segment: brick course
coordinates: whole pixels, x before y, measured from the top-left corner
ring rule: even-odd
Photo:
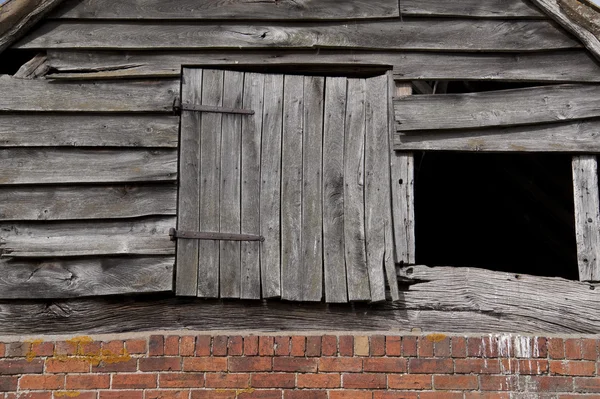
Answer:
[[[204,399],[510,399],[515,398],[600,399],[599,339],[591,338],[529,337],[510,335],[476,336],[448,336],[441,334],[415,335],[251,335],[187,335],[172,334],[120,339],[95,339],[80,336],[55,342],[42,339],[21,341],[9,340],[0,344],[0,399]]]

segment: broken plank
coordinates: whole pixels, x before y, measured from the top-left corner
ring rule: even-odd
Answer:
[[[80,22],[49,21],[13,46],[19,49],[103,49],[107,50],[184,49],[293,48],[323,48],[462,51],[476,52],[485,51],[541,51],[580,48],[581,44],[550,21],[433,19],[429,20],[406,20],[343,23],[286,23],[276,22],[266,25],[257,23],[239,24],[226,23],[220,24],[195,24],[187,22],[171,24],[128,22],[98,23],[92,24]]]
[[[52,18],[85,19],[127,19],[138,20],[159,19],[208,20],[212,19],[241,20],[334,20],[397,17],[399,14],[397,1],[393,0],[367,0],[338,2],[338,0],[307,0],[300,2],[292,0],[271,0],[250,2],[206,0],[200,2],[189,0],[153,0],[113,1],[108,4],[97,0],[71,1],[67,2],[52,14]]]
[[[58,149],[54,148],[32,149],[12,148],[14,149],[0,149],[0,167],[2,171],[0,178],[0,185],[23,184],[93,183],[108,183],[154,181],[175,181],[177,177],[177,151],[173,149],[157,150],[122,150],[114,149],[108,150],[86,149]]]
[[[128,115],[114,114],[110,115],[44,114],[28,114],[0,114],[0,147],[43,147],[58,146],[66,147],[165,147],[176,148],[178,143],[178,133],[179,117],[164,115]]]
[[[542,123],[596,117],[600,116],[600,85],[573,85],[559,85],[463,94],[429,95],[410,96],[394,100],[395,118],[398,131],[478,128],[494,126],[509,126]]]
[[[6,259],[0,260],[0,268],[2,275],[0,282],[0,299],[38,299],[64,298],[164,292],[171,291],[173,287],[173,266],[176,258],[170,256],[158,256],[154,257],[102,257],[82,259],[29,260],[25,259],[14,260]]]
[[[454,17],[481,18],[515,19],[515,18],[534,19],[546,19],[547,17],[544,13],[527,1],[521,0],[467,0],[447,1],[425,0],[401,0],[400,5],[401,15],[406,16]]]
[[[0,220],[4,221],[13,220],[64,220],[87,219],[131,218],[155,215],[176,215],[177,195],[177,187],[174,183],[163,185],[126,185],[65,187],[57,186],[30,186],[4,187],[0,188]]]
[[[92,223],[83,221],[63,222],[47,222],[40,223],[26,222],[0,225],[0,253],[5,257],[24,258],[29,257],[44,258],[113,255],[173,255],[175,251],[175,244],[169,237],[169,229],[174,226],[176,221],[175,217],[150,217],[133,221],[96,221]]]
[[[572,160],[575,218],[579,280],[584,281],[600,281],[600,194],[598,184],[598,169],[596,156],[590,155],[574,156]]]
[[[173,112],[173,101],[179,94],[179,80],[171,79],[167,80],[119,82],[87,82],[83,83],[69,82],[51,83],[45,80],[24,80],[0,75],[0,111],[34,112],[38,111],[47,112]]]

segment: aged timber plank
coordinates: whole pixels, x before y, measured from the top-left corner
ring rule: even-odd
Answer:
[[[323,214],[322,205],[323,201],[322,182],[323,134],[324,100],[325,81],[324,77],[304,76],[304,130],[302,148],[302,218],[301,223],[302,235],[302,260],[299,277],[300,297],[302,301],[321,301],[323,294],[323,256],[322,243]]]
[[[200,158],[200,138],[201,122],[199,113],[187,111],[182,111],[181,118],[181,138],[179,168],[180,177],[178,202],[179,200],[178,228],[182,230],[199,231]],[[198,289],[199,241],[192,239],[179,239],[177,245],[176,278],[175,290],[177,295],[196,296]],[[200,103],[202,90],[202,69],[183,68],[182,77],[182,103]]]
[[[263,298],[281,297],[281,237],[280,233],[281,195],[281,151],[283,116],[283,101],[284,79],[283,75],[265,74],[264,91],[271,94],[264,97],[263,118],[261,162],[260,221],[260,231],[265,240],[261,245],[261,271],[262,293]]]
[[[405,50],[474,51],[535,51],[580,48],[581,43],[550,21],[431,19],[402,21],[398,19],[389,21],[338,23],[290,23],[274,22],[266,25],[257,23],[237,24],[228,23],[218,24],[196,24],[187,22],[174,24],[126,22],[100,23],[92,24],[81,22],[49,21],[13,46],[20,49],[129,49],[133,50],[158,49],[277,48],[339,48]]]
[[[301,300],[302,290],[301,284],[303,280],[301,273],[303,263],[302,252],[302,190],[303,178],[302,158],[303,148],[304,112],[303,94],[304,86],[303,77],[296,75],[285,75],[284,80],[283,114],[282,149],[281,209],[281,282],[282,300]]]
[[[103,146],[118,147],[177,147],[179,118],[174,116],[162,115],[123,115],[119,114],[105,115],[74,115],[52,114],[0,114],[0,147],[33,147],[66,146],[93,147]]]
[[[170,239],[168,232],[175,224],[175,217],[152,217],[131,221],[98,221],[93,223],[80,221],[64,222],[24,223],[2,224],[0,235],[0,252],[3,257],[13,257],[17,258],[32,257],[62,257],[116,255],[171,255],[175,253],[175,244]]]
[[[491,152],[555,152],[600,153],[600,143],[597,138],[600,127],[600,122],[596,119],[578,120],[556,123],[510,127],[493,127],[481,129],[460,129],[442,132],[426,131],[418,131],[403,133],[395,133],[394,138],[394,146],[395,150],[411,151],[435,150]]]
[[[199,198],[200,216],[199,231],[206,232],[219,232],[220,199],[220,169],[222,118],[223,114],[217,113],[201,113],[200,144],[200,187]],[[198,297],[215,298],[219,296],[219,241],[200,240],[199,245]],[[203,70],[201,105],[222,106],[224,79],[224,72],[217,70]]]
[[[366,83],[364,79],[348,79],[346,107],[345,135],[344,144],[344,238],[345,258],[347,274],[348,296],[350,301],[362,301],[371,299],[368,270],[367,265],[365,240],[364,193],[365,121],[365,99]]]
[[[395,273],[391,202],[390,183],[390,148],[391,127],[389,114],[391,98],[388,83],[391,76],[384,75],[366,80],[365,115],[365,183],[364,187],[365,217],[365,232],[367,263],[371,296],[372,301],[382,301],[386,300],[384,271],[389,276],[388,281],[393,300],[399,300],[397,280]]]
[[[596,156],[590,155],[573,156],[572,162],[575,216],[577,247],[577,254],[579,270],[579,280],[584,281],[600,281],[600,194],[598,184],[598,169]]]
[[[447,1],[425,0],[402,0],[400,11],[403,16],[461,17],[488,18],[511,19],[517,18],[536,19],[547,19],[546,15],[536,7],[532,5],[527,1],[521,0],[465,0]]]
[[[185,0],[137,0],[124,2],[114,1],[108,4],[98,0],[86,0],[84,1],[69,1],[52,14],[52,18],[95,19],[182,19],[186,20],[195,19],[203,20],[212,19],[259,20],[327,20],[395,17],[399,16],[398,3],[394,0],[371,0],[347,1],[341,2],[337,0],[308,0],[300,2],[292,0],[271,0],[250,2],[246,1],[230,1],[208,0],[199,1]]]
[[[325,292],[325,300],[329,303],[344,303],[348,301],[344,240],[344,166],[345,130],[347,91],[347,79],[340,77],[326,78],[324,113],[323,162],[323,249]]]
[[[157,256],[155,257],[107,257],[80,259],[42,260],[12,260],[4,259],[0,260],[0,269],[2,273],[0,280],[0,299],[69,298],[76,297],[97,296],[171,291],[173,287],[173,266],[175,259],[171,256]]]
[[[92,82],[81,83],[69,82],[51,83],[45,80],[32,80],[16,79],[0,74],[0,111],[59,112],[173,112],[173,100],[179,94],[179,80],[168,79],[168,80],[96,83]]]
[[[154,215],[176,215],[177,199],[177,186],[173,184],[149,185],[138,185],[84,186],[71,187],[49,186],[28,186],[6,187],[0,188],[0,220],[56,220],[129,218]]]
[[[33,149],[12,148],[10,149],[0,149],[0,168],[2,172],[0,179],[0,185],[19,184],[85,183],[105,183],[155,181],[175,181],[177,177],[177,151],[173,149],[149,150],[122,149],[118,150],[82,149],[57,149],[53,148]]]
[[[579,85],[573,84],[484,92],[480,93],[408,96],[395,100],[395,115],[398,131],[477,128],[481,127],[521,125],[596,117],[600,115],[600,85]]]
[[[480,53],[378,52],[358,50],[348,51],[322,49],[316,50],[259,51],[194,51],[110,52],[61,50],[48,50],[48,64],[58,72],[49,76],[54,79],[94,79],[164,77],[178,78],[181,73],[181,65],[234,65],[242,63],[261,65],[301,64],[310,66],[313,71],[332,71],[347,63],[361,69],[370,66],[393,66],[395,79],[404,80],[495,80],[565,82],[600,82],[600,68],[590,54],[583,50],[576,50],[535,53]]]
[[[220,232],[229,233],[241,233],[241,186],[242,118],[247,117],[236,114],[223,114],[221,132],[221,155],[220,159],[221,165],[220,188]],[[220,241],[219,271],[220,275],[220,298],[239,298],[241,286],[241,261],[240,242],[228,241]],[[244,73],[225,70],[224,75],[223,100],[223,107],[242,109],[242,103],[244,79]]]
[[[242,200],[241,209],[242,213],[241,228],[242,233],[255,235],[260,233],[261,201],[261,137],[263,129],[263,99],[272,95],[281,95],[281,92],[264,95],[265,79],[264,75],[253,73],[246,73],[244,81],[243,105],[244,109],[251,109],[255,111],[255,115],[243,116],[241,137],[242,143]],[[241,297],[247,299],[261,299],[261,269],[260,242],[242,242],[241,247],[241,273],[242,280]],[[277,154],[281,153],[279,148]],[[278,214],[272,216],[278,217]]]

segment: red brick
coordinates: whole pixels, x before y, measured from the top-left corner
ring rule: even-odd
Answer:
[[[341,374],[326,373],[328,374],[297,374],[297,388],[339,388],[341,385]]]
[[[149,339],[149,356],[160,356],[164,355],[164,336],[160,335],[151,335]]]
[[[217,389],[219,390],[193,390],[191,395],[191,399],[237,399],[237,391],[231,390]]]
[[[13,399],[11,398],[20,399],[52,399],[52,392],[27,392],[23,393],[19,393],[18,395],[13,394],[14,396],[8,396],[8,398]]]
[[[418,393],[416,392],[404,392],[384,391],[377,391],[373,393],[373,399],[417,399],[418,397]]]
[[[437,392],[422,392],[419,394],[419,398],[422,399],[463,399],[463,393],[461,392],[439,392],[435,391]]]
[[[402,350],[403,356],[408,357],[416,357],[417,355],[417,337],[412,336],[402,337]]]
[[[30,351],[25,355],[27,356],[42,357],[53,356],[54,352],[54,342],[34,342],[30,344]]]
[[[119,389],[136,389],[157,388],[157,374],[149,374],[135,373],[133,374],[126,373],[122,374],[114,374],[112,378],[112,388]]]
[[[450,339],[449,337],[445,337],[445,338],[438,340],[434,342],[434,356],[439,357],[449,357],[451,356],[450,345]]]
[[[75,358],[49,358],[46,360],[46,364],[45,371],[48,373],[81,373],[90,371],[90,363],[88,360]]]
[[[179,336],[167,336],[164,343],[165,346],[164,351],[164,355],[167,356],[175,356],[179,355],[179,340],[180,342]]]
[[[578,392],[600,392],[600,377],[588,378],[584,378],[578,377],[580,378],[574,378],[574,390]]]
[[[165,373],[159,375],[159,386],[162,388],[200,388],[204,387],[204,373]]]
[[[216,336],[213,338],[212,347],[212,352],[213,356],[227,356],[227,349],[228,337],[226,336]]]
[[[577,360],[582,359],[581,347],[581,343],[579,339],[569,339],[565,340],[565,355],[567,359],[573,359]]]
[[[283,392],[282,390],[250,390],[239,393],[237,399],[281,399]]]
[[[244,337],[244,355],[247,356],[254,356],[258,355],[258,336],[247,336],[249,337]]]
[[[351,374],[342,374],[342,384],[344,388],[361,389],[385,389],[387,386],[386,375],[382,374],[376,374],[362,373],[360,374],[355,373]]]
[[[188,399],[190,394],[190,390],[146,390],[144,399]]]
[[[74,397],[77,399],[97,399],[97,392],[93,392],[69,391],[55,391],[54,394],[54,399],[66,399],[70,397]],[[77,397],[72,395],[77,394]]]
[[[560,394],[557,399],[600,399],[600,395],[580,394]]]
[[[401,341],[401,337],[399,336],[386,336],[385,341],[386,339],[385,345],[386,343],[386,355],[389,356],[401,356],[402,352]]]
[[[295,375],[286,373],[258,373],[252,374],[251,381],[251,386],[258,388],[291,388],[295,387]]]
[[[207,388],[246,388],[250,386],[250,374],[212,373],[207,373],[205,379],[206,377],[205,384]]]
[[[278,336],[274,338],[274,342],[275,356],[289,356],[290,354],[290,337],[286,336]]]
[[[5,344],[5,357],[25,357],[29,351],[30,347],[30,344],[23,342],[13,342]]]
[[[126,349],[128,353],[133,354],[146,354],[147,350],[147,341],[142,339],[132,339],[126,341],[125,344]]]
[[[336,356],[337,354],[337,337],[332,335],[325,335],[327,336],[323,336],[321,345],[322,347],[322,355],[325,356]]]
[[[4,357],[5,356],[6,348],[5,344],[4,343],[0,343],[0,358]]]
[[[423,390],[432,388],[432,377],[429,375],[403,375],[388,375],[388,387],[392,389]]]
[[[102,350],[102,342],[98,341],[93,341],[89,342],[83,342],[79,343],[79,347],[78,350],[80,355],[87,355],[96,356],[100,354]]]
[[[200,336],[196,336],[196,356],[210,356],[211,352],[211,337],[209,336],[204,335]]]
[[[375,335],[370,337],[370,356],[376,356],[374,357],[384,356],[385,354],[385,336],[377,335]]]
[[[181,357],[151,357],[149,358],[143,358],[139,359],[139,371],[177,371],[181,370]]]
[[[180,345],[179,350],[180,356],[194,356],[195,350],[195,337],[191,336],[182,336],[180,340]]]
[[[549,338],[547,343],[548,347],[548,354],[551,359],[564,359],[565,355],[564,340],[561,338]]]
[[[19,382],[19,386],[21,390],[55,390],[64,388],[65,375],[25,375],[21,377]]]
[[[313,372],[317,372],[318,364],[318,359],[312,358],[304,358],[282,357],[274,357],[273,360],[273,371],[300,372],[309,373]]]
[[[66,384],[65,388],[68,390],[81,390],[104,389],[108,389],[110,386],[110,374],[91,374],[89,375],[67,375],[66,380]]]
[[[228,352],[229,356],[239,356],[243,355],[243,337],[239,336],[230,336],[228,339]]]
[[[598,356],[597,352],[596,341],[597,340],[591,339],[582,339],[581,342],[582,355],[582,359],[587,360],[596,360]]]
[[[227,371],[227,358],[199,357],[194,358],[183,358],[183,370],[187,372],[188,371],[210,371],[214,372],[223,371]]]
[[[472,358],[468,359],[455,359],[455,373],[460,374],[499,374],[501,370],[500,365],[500,361],[497,359],[485,359]]]
[[[78,345],[72,342],[59,341],[55,343],[55,351],[57,355],[74,355],[77,353]]]
[[[504,372],[525,375],[547,374],[549,366],[547,360],[529,359],[501,359],[501,367]]]
[[[518,376],[510,375],[498,376],[484,375],[479,376],[480,384],[480,390],[485,391],[509,391],[513,390],[518,387]]]
[[[504,393],[484,392],[469,392],[465,393],[465,399],[510,399],[510,394],[508,393]]]
[[[433,384],[435,389],[442,390],[476,390],[478,387],[478,381],[477,376],[473,375],[455,376],[457,375],[433,375]]]
[[[132,358],[128,360],[109,363],[110,362],[102,362],[97,365],[92,365],[92,372],[103,372],[107,373],[112,372],[133,372],[137,371],[137,359]]]
[[[358,358],[347,358],[338,357],[334,358],[319,358],[319,372],[362,372],[362,359]]]
[[[530,381],[536,384],[540,392],[572,392],[574,383],[573,378],[569,377],[551,376],[538,376],[532,377]]]
[[[467,355],[467,342],[466,338],[462,337],[452,337],[451,341],[451,345],[452,357],[457,358],[465,358]]]
[[[99,395],[99,399],[143,399],[143,391],[100,391]]]
[[[557,361],[550,361],[550,373],[559,375],[574,376],[593,376],[596,371],[596,366],[595,362],[577,361]]]
[[[25,359],[2,359],[0,362],[0,375],[32,374],[39,373],[43,372],[44,361],[40,359],[35,359],[32,361],[28,361]]]
[[[363,368],[365,372],[372,372],[395,373],[405,373],[407,370],[407,360],[404,358],[367,358],[363,360]]]
[[[308,336],[306,342],[306,356],[310,357],[314,357],[321,356],[321,337],[319,336]]]
[[[537,354],[535,353],[533,354],[540,358],[547,358],[548,354],[547,338],[539,337],[537,339],[537,346],[533,347],[537,350]]]
[[[354,355],[354,338],[351,336],[340,336],[339,339],[339,356],[348,356],[350,357]]]
[[[17,387],[18,379],[18,377],[14,376],[0,376],[0,392],[16,391]],[[1,395],[0,393],[0,397],[2,397]]]
[[[259,356],[273,356],[274,352],[274,337],[268,336],[260,336],[259,339]]]
[[[120,340],[112,340],[114,341],[102,342],[102,344],[101,344],[103,352],[108,354],[115,355],[120,355],[124,353],[124,342]]]
[[[293,391],[284,391],[284,399],[327,399],[328,395],[327,396],[327,391],[317,390],[297,390]]]
[[[290,352],[292,356],[300,356],[300,357],[305,355],[306,341],[306,337],[304,336],[292,336],[291,339],[291,350]]]
[[[329,399],[372,399],[372,394],[370,391],[350,390],[342,390],[340,391],[329,391]]]
[[[409,373],[418,374],[451,373],[453,372],[453,364],[452,359],[415,359],[411,358],[409,361],[409,365],[408,367]]]
[[[249,372],[264,371],[268,371],[272,370],[272,357],[237,357],[235,358],[230,358],[229,361],[228,370],[232,372]]]
[[[467,356],[470,357],[483,357],[483,338],[481,337],[469,337],[467,340]]]
[[[418,356],[421,357],[433,357],[433,342],[425,337],[424,338],[423,336],[418,338]]]

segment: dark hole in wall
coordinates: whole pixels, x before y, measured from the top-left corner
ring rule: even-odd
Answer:
[[[555,276],[578,280],[571,164],[571,156],[564,154],[484,154],[437,152],[428,152],[415,155],[415,203],[416,263],[432,266],[463,266],[542,276]]]
[[[0,75],[3,74],[14,75],[20,68],[23,65],[32,59],[39,51],[8,50],[7,50],[0,55]]]

